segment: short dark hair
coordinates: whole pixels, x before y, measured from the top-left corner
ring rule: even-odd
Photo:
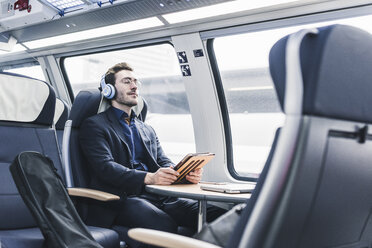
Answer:
[[[115,74],[118,72],[123,70],[134,71],[132,67],[127,63],[126,62],[123,62],[116,64],[110,68],[108,70],[105,75],[105,82],[106,84],[110,84],[115,85]]]

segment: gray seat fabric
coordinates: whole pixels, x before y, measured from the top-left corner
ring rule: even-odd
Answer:
[[[9,170],[9,166],[18,153],[25,151],[37,151],[47,156],[52,159],[55,166],[62,179],[65,179],[61,163],[59,151],[56,139],[55,129],[52,127],[55,108],[55,103],[56,99],[54,91],[47,83],[34,79],[14,74],[0,73],[0,138],[0,242],[8,248],[41,247],[43,239],[35,221],[19,194],[13,180]],[[117,233],[111,230],[102,228],[90,227],[93,235],[101,245],[107,248],[119,247],[119,241]]]
[[[372,179],[372,141],[368,129],[372,121],[372,99],[370,95],[372,88],[372,36],[368,33],[353,27],[338,25],[334,25],[318,29],[316,34],[308,33],[300,40],[299,53],[293,53],[294,49],[292,41],[300,37],[301,33],[285,37],[276,43],[270,53],[270,70],[282,106],[286,115],[286,121],[281,131],[271,165],[265,182],[245,226],[239,247],[309,247],[371,247],[372,241],[371,197]],[[299,64],[294,63],[297,57]],[[299,76],[293,76],[299,71]]]
[[[63,135],[65,123],[68,119],[69,114],[70,112],[70,108],[67,104],[67,103],[62,100],[58,98],[56,100],[56,106],[55,110],[54,121],[56,132],[57,137],[58,145],[60,149],[60,155],[62,158],[62,145]]]

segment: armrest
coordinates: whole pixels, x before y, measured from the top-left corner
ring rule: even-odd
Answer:
[[[149,229],[139,228],[129,229],[128,233],[129,237],[141,242],[162,247],[169,248],[175,248],[173,247],[182,248],[196,248],[194,247],[203,248],[222,248],[220,247],[206,242],[176,234],[160,231]]]
[[[91,189],[83,188],[67,188],[68,192],[70,196],[74,196],[81,197],[90,198],[101,201],[108,201],[119,200],[120,198],[119,196],[101,191]]]

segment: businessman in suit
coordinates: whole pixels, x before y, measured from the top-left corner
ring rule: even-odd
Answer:
[[[160,185],[171,185],[177,178],[178,173],[172,168],[174,164],[164,153],[154,129],[137,118],[132,109],[138,102],[138,80],[132,68],[126,63],[119,63],[110,68],[107,72],[101,85],[104,94],[111,102],[111,107],[104,112],[96,115],[85,120],[81,128],[79,137],[80,145],[87,160],[91,176],[90,184],[91,187],[121,196],[121,201],[104,205],[98,205],[89,212],[96,217],[87,218],[93,220],[90,224],[105,226],[118,225],[129,227],[143,227],[176,233],[178,226],[185,226],[196,230],[198,205],[194,200],[160,196],[148,193],[144,190],[144,186],[153,184]],[[226,212],[219,207],[207,206],[207,221],[211,221]],[[202,176],[202,170],[198,169],[189,173],[185,178],[191,183],[198,183]]]

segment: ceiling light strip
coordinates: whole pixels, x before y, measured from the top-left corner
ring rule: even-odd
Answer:
[[[265,7],[286,3],[298,1],[299,0],[234,0],[236,1],[222,3],[214,5],[173,13],[163,15],[164,18],[171,24],[183,22],[205,18],[222,15],[249,10]]]
[[[157,17],[152,17],[139,20],[117,24],[88,30],[61,35],[27,42],[24,42],[24,45],[30,49],[34,49],[42,47],[51,46],[73,42],[77,41],[84,40],[106,36],[121,33],[128,32],[136,30],[144,29],[164,25]]]

